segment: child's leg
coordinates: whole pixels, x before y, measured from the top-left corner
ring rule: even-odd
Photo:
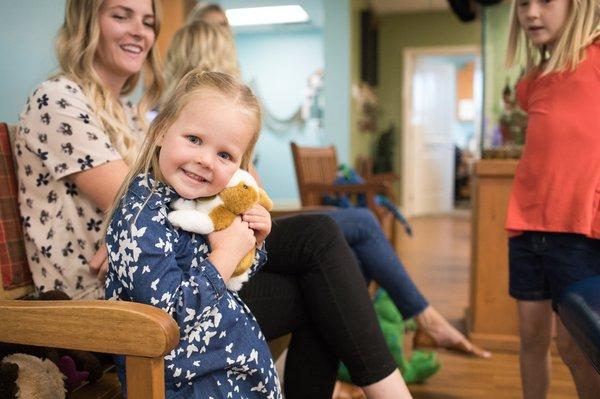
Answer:
[[[581,350],[573,340],[570,334],[566,329],[559,316],[557,324],[557,345],[561,358],[569,368],[574,380],[577,389],[578,395],[580,399],[590,399],[597,398],[600,391],[600,376],[592,366]]]
[[[545,399],[548,391],[550,371],[550,346],[552,331],[552,308],[549,300],[535,301],[527,301],[519,300],[518,304],[520,343],[520,366],[522,389],[524,399]]]
[[[520,345],[520,360],[522,389],[524,399],[542,399],[546,397],[549,385],[550,367],[550,355],[549,350],[551,339],[553,318],[550,298],[552,297],[545,265],[545,255],[548,250],[548,243],[543,234],[532,232],[526,232],[520,235],[509,239],[509,256],[510,276],[509,281],[510,295],[518,301]]]

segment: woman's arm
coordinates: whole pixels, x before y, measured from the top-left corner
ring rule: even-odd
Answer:
[[[73,174],[67,177],[78,187],[80,191],[96,205],[101,211],[106,211],[112,204],[122,183],[129,172],[129,168],[123,160],[114,160],[88,170]]]
[[[117,160],[108,162],[104,164],[88,170],[76,173],[67,177],[70,180],[76,185],[83,195],[87,197],[100,209],[105,212],[112,204],[122,183],[129,172],[129,168],[125,162],[121,160]],[[102,245],[101,247],[88,262],[89,269],[92,274],[96,274],[101,281],[105,279],[108,268],[108,255],[106,246]]]

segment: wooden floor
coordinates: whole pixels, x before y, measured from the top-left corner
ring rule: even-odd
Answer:
[[[464,325],[464,313],[469,301],[470,220],[467,212],[460,212],[451,216],[425,217],[412,220],[414,231],[414,238],[402,237],[398,246],[399,254],[417,285],[432,304],[455,325],[463,331]],[[440,351],[439,356],[442,366],[441,370],[424,384],[408,386],[415,399],[497,399],[520,398],[521,394],[518,360],[517,354],[507,353],[494,353],[491,360],[475,359]],[[553,371],[549,399],[568,399],[577,397],[569,372],[558,358],[553,358]]]

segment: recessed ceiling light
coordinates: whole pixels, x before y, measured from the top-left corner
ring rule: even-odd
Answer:
[[[230,9],[226,10],[227,18],[231,26],[239,26],[262,25],[272,24],[299,23],[305,22],[309,20],[309,16],[302,6],[296,5],[286,5],[282,6],[258,7]]]

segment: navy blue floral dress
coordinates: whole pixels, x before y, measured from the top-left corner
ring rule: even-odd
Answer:
[[[165,359],[165,373],[167,398],[281,398],[280,384],[268,346],[256,320],[236,292],[228,291],[222,278],[213,264],[207,259],[210,249],[206,237],[175,228],[166,219],[170,203],[180,197],[174,190],[149,176],[138,175],[130,185],[109,225],[106,238],[109,254],[109,269],[106,282],[106,298],[151,304],[169,313],[178,323],[180,330],[180,344]],[[266,262],[266,253],[259,249],[251,270],[251,276]],[[124,383],[124,363],[122,357],[117,361],[120,377]]]

